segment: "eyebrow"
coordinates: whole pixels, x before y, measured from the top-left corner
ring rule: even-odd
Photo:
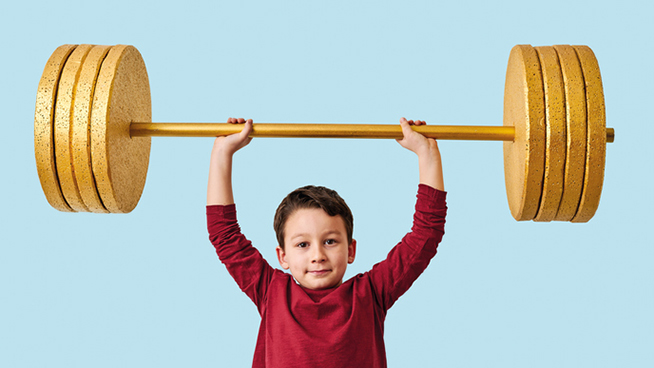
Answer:
[[[332,229],[334,230],[329,230],[322,234],[320,234],[324,237],[325,236],[340,235],[340,233],[338,230]],[[299,233],[297,234],[292,234],[289,238],[289,240],[295,240],[293,239],[304,237],[309,235],[306,233]]]
[[[340,235],[340,232],[337,230],[330,230],[326,232],[322,235]]]

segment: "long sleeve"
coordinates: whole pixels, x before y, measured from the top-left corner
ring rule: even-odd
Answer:
[[[370,272],[370,278],[376,297],[384,310],[388,310],[400,296],[404,294],[429,264],[431,259],[435,256],[439,244],[444,234],[445,217],[447,209],[446,204],[446,193],[421,184],[418,190],[412,229],[389,253],[385,260],[375,265]]]
[[[219,258],[241,289],[258,307],[260,314],[267,296],[267,289],[274,270],[265,260],[259,252],[241,232],[236,217],[236,209],[234,204],[225,206],[217,205],[207,206],[207,223],[210,240],[214,247]]]

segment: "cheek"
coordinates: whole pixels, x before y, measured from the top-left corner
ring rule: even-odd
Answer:
[[[340,264],[347,264],[348,262],[348,252],[347,248],[344,249],[340,248],[339,249],[334,251],[332,255],[332,259]]]
[[[305,261],[304,256],[301,252],[294,252],[288,260],[289,262],[290,267],[296,269],[304,266]]]

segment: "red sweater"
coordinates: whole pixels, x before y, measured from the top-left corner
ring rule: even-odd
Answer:
[[[445,193],[424,185],[419,185],[412,230],[390,252],[385,260],[377,264],[368,272],[357,275],[335,288],[324,290],[312,290],[303,288],[294,281],[291,275],[269,265],[261,255],[241,233],[237,222],[235,205],[221,206],[207,206],[207,217],[210,239],[219,257],[239,286],[255,304],[262,318],[253,360],[253,367],[386,367],[386,357],[383,337],[386,312],[393,304],[412,284],[425,269],[436,252],[443,235],[446,211]]]

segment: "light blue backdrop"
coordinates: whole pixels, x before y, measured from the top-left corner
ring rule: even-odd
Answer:
[[[64,43],[133,44],[146,59],[152,91],[154,121],[192,122],[222,121],[231,116],[271,121],[396,123],[401,116],[427,120],[429,124],[501,125],[505,69],[510,49],[516,44],[550,45],[562,43],[590,45],[599,60],[605,89],[608,125],[616,129],[616,142],[608,146],[605,184],[599,211],[588,224],[514,222],[506,205],[501,142],[441,142],[449,210],[445,237],[437,257],[409,292],[389,311],[386,324],[387,355],[390,367],[654,367],[654,243],[646,230],[652,226],[652,163],[653,7],[648,1],[564,1],[539,2],[335,1],[89,2],[13,2],[1,5],[0,105],[2,129],[0,136],[0,367],[246,367],[251,362],[259,321],[256,309],[230,278],[207,240],[204,211],[207,170],[212,138],[155,138],[146,187],[137,210],[127,215],[65,214],[50,208],[40,188],[33,154],[33,117],[36,89],[45,62],[56,47]],[[294,188],[311,183],[333,187],[348,201],[355,215],[355,236],[359,245],[358,257],[345,277],[365,271],[382,258],[410,227],[417,180],[417,159],[393,141],[256,139],[235,157],[235,195],[243,229],[270,262],[275,265],[272,215],[281,198]]]

